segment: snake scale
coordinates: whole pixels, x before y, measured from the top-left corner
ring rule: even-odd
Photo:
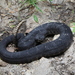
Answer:
[[[12,44],[15,36],[13,35],[9,35],[11,36],[6,37],[1,41],[0,42],[0,58],[5,61],[12,64],[28,63],[38,59],[42,57],[52,57],[57,56],[65,52],[70,46],[73,40],[73,36],[71,31],[70,29],[66,24],[57,22],[49,22],[51,23],[46,23],[37,27],[30,32],[27,36],[25,36],[22,34],[17,34],[16,37],[17,37],[16,40],[17,42],[16,46],[21,50],[23,51],[14,52],[10,52],[6,50],[6,48],[11,42]],[[38,44],[36,43],[42,42],[48,35],[52,35],[51,34],[57,35],[55,34],[60,34],[60,35],[57,39],[50,42],[51,41],[44,43],[36,45]]]

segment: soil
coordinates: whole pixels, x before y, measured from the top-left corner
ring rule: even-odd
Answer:
[[[37,3],[38,6],[43,12],[38,11],[35,7],[27,4],[23,4],[19,2],[22,0],[4,0],[0,1],[0,40],[1,40],[7,36],[12,35],[10,34],[15,34],[18,30],[18,33],[29,33],[31,30],[40,25],[48,22],[62,22],[66,24],[70,27],[71,23],[74,23],[75,21],[75,3],[73,2],[66,2],[59,4],[60,3],[56,4],[52,4],[48,1],[42,1]],[[22,64],[9,64],[1,60],[0,61],[0,75],[75,75],[75,56],[74,58],[75,54],[75,38],[74,36],[74,41],[71,46],[63,55],[51,58],[45,58],[43,57],[40,59],[27,64],[28,63]],[[35,22],[33,17],[35,14],[38,18],[38,22]],[[10,48],[9,46],[9,51],[10,49],[12,53],[14,48],[12,47]],[[56,39],[56,36],[55,37]]]

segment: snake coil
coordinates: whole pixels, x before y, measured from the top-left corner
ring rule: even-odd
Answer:
[[[73,36],[71,31],[69,27],[63,23],[53,22],[49,23],[48,23],[38,26],[40,27],[37,27],[30,32],[27,36],[25,36],[22,34],[17,34],[17,40],[16,38],[17,42],[17,47],[21,50],[23,51],[14,52],[10,52],[6,50],[6,47],[11,43],[13,43],[13,40],[15,36],[13,35],[11,35],[5,38],[1,41],[0,42],[0,58],[5,61],[12,64],[16,64],[17,62],[17,64],[22,63],[28,63],[34,60],[36,60],[42,57],[42,56],[45,57],[51,57],[59,55],[65,52],[70,46],[73,40]],[[37,44],[37,43],[42,41],[47,37],[45,36],[50,35],[53,34],[60,34],[60,35],[57,39],[50,42],[45,43],[38,45]]]

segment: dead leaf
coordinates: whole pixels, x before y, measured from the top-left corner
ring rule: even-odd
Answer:
[[[28,32],[32,31],[32,28],[28,28],[30,29],[27,29],[25,33],[30,33]]]
[[[3,17],[7,15],[5,14],[1,14],[2,17],[3,15]]]

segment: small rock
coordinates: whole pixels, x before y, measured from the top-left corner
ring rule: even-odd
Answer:
[[[0,36],[4,35],[2,34],[4,33],[0,33]]]
[[[55,40],[61,35],[57,34],[59,35],[55,35],[53,39],[54,40]]]
[[[3,67],[7,66],[7,63],[1,60],[0,61],[0,66]]]
[[[75,3],[75,0],[71,0],[71,2]]]
[[[64,0],[52,0],[51,3],[54,4],[59,4],[63,3]]]

